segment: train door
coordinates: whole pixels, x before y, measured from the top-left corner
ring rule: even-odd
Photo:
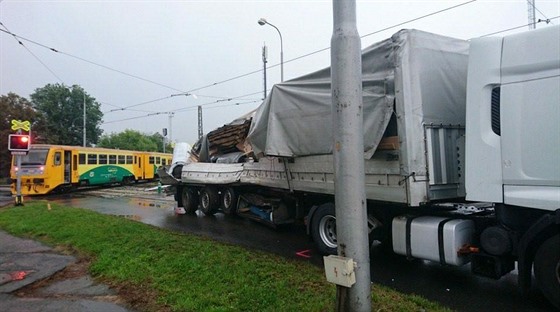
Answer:
[[[135,175],[137,180],[142,180],[144,179],[143,166],[143,158],[141,154],[134,154],[134,169]]]
[[[63,157],[64,169],[64,183],[71,183],[72,162],[71,155],[72,154],[70,150],[65,150],[63,151],[64,155]]]
[[[59,150],[54,150],[53,148],[52,153],[53,151],[52,158],[52,167],[51,182],[49,182],[53,185],[57,185],[57,186],[64,183],[64,174],[63,155],[63,151]]]
[[[144,174],[145,174],[144,178],[147,179],[153,179],[154,173],[155,157],[153,156],[145,155],[144,158]]]
[[[78,163],[78,151],[74,150],[75,151],[72,151],[71,173],[71,183],[73,183],[74,184],[79,182]]]

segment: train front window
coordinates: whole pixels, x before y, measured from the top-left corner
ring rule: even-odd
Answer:
[[[21,155],[21,162],[22,166],[29,165],[45,165],[47,157],[48,151],[47,149],[31,149],[28,153],[27,155]],[[14,166],[16,163],[16,159],[14,156]]]

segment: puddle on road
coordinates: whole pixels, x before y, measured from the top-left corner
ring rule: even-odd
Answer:
[[[127,201],[130,206],[135,206],[148,209],[153,208],[164,209],[168,209],[172,212],[176,206],[168,201],[161,201],[155,200],[134,198]],[[116,216],[131,220],[138,221],[142,221],[147,217],[141,213],[139,214],[115,214]]]
[[[147,199],[132,199],[130,202],[142,207],[152,207],[166,209],[174,209],[175,203],[175,202],[164,201],[160,201]]]
[[[116,216],[131,220],[137,221],[141,221],[142,219],[142,217],[138,215],[118,215]]]

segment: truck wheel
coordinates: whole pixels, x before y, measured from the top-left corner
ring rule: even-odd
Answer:
[[[537,284],[539,288],[545,296],[556,308],[560,309],[560,234],[551,237],[542,244],[537,251],[534,263],[534,271]]]
[[[220,197],[217,188],[208,186],[203,189],[200,194],[200,210],[205,214],[209,216],[215,214],[218,210],[220,203]]]
[[[187,187],[183,187],[182,189],[181,196],[181,201],[186,214],[194,214],[198,208],[198,197],[195,190],[192,189]]]
[[[237,210],[238,197],[234,189],[230,187],[226,188],[222,191],[222,210],[224,214],[228,215],[232,215],[236,214]]]
[[[336,226],[335,207],[333,203],[328,203],[320,206],[313,216],[311,225],[312,237],[318,249],[322,254],[333,255],[337,253],[337,243]]]

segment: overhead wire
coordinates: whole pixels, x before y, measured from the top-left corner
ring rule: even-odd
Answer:
[[[44,44],[38,42],[18,35],[8,30],[4,30],[0,29],[3,32],[13,36],[18,39],[32,43],[39,46],[47,49],[53,52],[68,56],[93,65],[115,72],[140,80],[160,86],[169,89],[180,92],[184,92],[184,91],[176,88],[147,79],[136,75],[130,74],[120,70],[101,64],[88,60],[83,58],[48,46]]]
[[[206,85],[185,91],[163,84],[135,75],[130,74],[77,56],[52,48],[38,42],[22,37],[11,32],[0,29],[1,31],[11,35],[15,38],[27,41],[50,50],[100,67],[137,79],[176,91],[184,93],[190,93],[239,79],[263,71],[263,69],[256,70]],[[471,0],[408,20],[382,29],[377,31],[366,34],[359,38],[363,38],[397,27],[435,15],[470,4],[478,0]],[[174,112],[179,112],[195,108],[198,106],[202,106],[214,104],[225,101],[230,101],[238,98],[257,94],[263,91],[259,91],[246,95],[237,97],[229,98],[224,97],[219,100],[198,105],[186,108],[182,108],[165,112],[152,113],[144,116],[134,117],[117,121],[121,121]],[[106,113],[127,110],[134,107],[168,99],[170,96],[160,98],[107,111]],[[327,47],[284,61],[284,63],[289,63],[318,53],[331,49]],[[517,29],[528,26],[526,25],[520,26],[484,35],[483,37]],[[548,20],[539,20],[539,22],[548,22],[559,17],[549,19],[539,10],[535,7],[538,12],[544,16]],[[267,69],[276,67],[281,65],[281,63],[268,66]],[[112,121],[107,123],[118,122]],[[211,98],[213,96],[205,96]]]
[[[522,28],[527,27],[533,23],[527,23],[529,24],[525,24],[511,28],[495,32],[487,34],[486,34],[479,37],[485,37],[502,33],[518,29]],[[537,24],[540,23],[545,22],[556,19],[560,18],[560,16],[558,16],[545,20],[540,20],[540,19],[536,22]]]
[[[15,35],[12,35],[14,39],[32,55],[37,61],[41,64],[55,77],[63,84],[64,84],[64,82],[59,76],[55,74],[53,70],[52,70],[37,56],[25,45],[24,45],[22,41],[18,39]],[[8,32],[10,32],[6,25],[1,22],[0,21],[0,25],[5,28]]]
[[[143,105],[160,101],[171,98],[173,96],[168,96],[164,97],[152,100],[128,106],[110,110],[102,113],[108,113],[118,111],[122,111],[130,109],[130,108]]]
[[[535,2],[532,2],[528,0],[527,0],[527,4],[528,3],[538,12],[547,20],[544,21],[550,21],[550,19],[541,11],[540,11],[534,3]],[[540,19],[539,20],[540,22]]]
[[[462,3],[446,8],[403,22],[385,28],[375,32],[369,33],[360,37],[363,38],[409,23],[415,21],[425,18],[457,8],[478,1],[476,0],[472,0]],[[182,93],[188,94],[204,89],[228,82],[234,80],[248,76],[257,73],[264,71],[260,69],[253,71],[240,75],[200,87],[192,89],[188,91]],[[330,47],[326,47],[300,56],[286,61],[283,63],[288,63],[313,55],[330,49]],[[119,109],[107,111],[108,112],[112,112],[126,109],[128,107],[133,107],[145,104],[152,103],[149,101],[138,104],[136,104]],[[280,65],[280,63],[268,66],[267,69],[273,68]],[[251,95],[257,94],[263,91],[259,91],[252,94]],[[225,97],[224,100],[228,100]]]
[[[248,102],[242,102],[230,103],[226,105],[212,106],[207,108],[223,107],[241,105],[255,103],[260,102],[264,99],[251,100],[247,99],[242,99],[249,96],[262,93],[262,90],[257,92],[251,93],[229,98],[205,103],[182,108],[161,112],[150,112],[149,114],[138,116],[125,118],[102,123],[103,124],[114,123],[118,122],[131,120],[153,116],[158,115],[172,114],[176,113],[180,113],[197,109],[198,106],[205,107],[209,105],[216,104],[226,101],[231,101],[235,100],[242,101],[250,101]],[[158,100],[162,100],[168,97],[155,100],[148,102],[154,102]]]

